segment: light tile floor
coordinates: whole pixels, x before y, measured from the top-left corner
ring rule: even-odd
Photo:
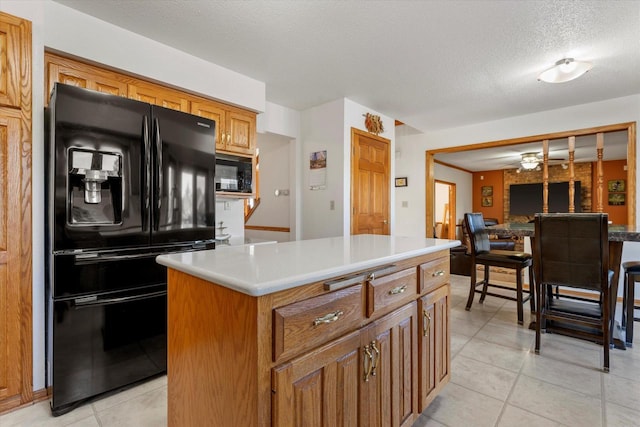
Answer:
[[[464,310],[469,285],[466,277],[452,276],[451,344],[452,366],[451,381],[418,419],[413,427],[434,426],[515,426],[519,427],[570,426],[590,427],[601,426],[640,426],[640,352],[637,345],[625,351],[611,349],[611,370],[609,374],[601,372],[603,353],[600,346],[584,341],[552,334],[543,334],[540,355],[533,352],[535,333],[516,324],[516,303],[488,296],[483,305],[475,302],[470,312]],[[134,388],[94,401],[59,417],[51,417],[48,400],[0,416],[0,427],[26,426],[127,427],[154,427],[166,425],[166,409],[167,387],[166,377],[161,377]],[[529,312],[525,309],[525,325],[529,320]]]

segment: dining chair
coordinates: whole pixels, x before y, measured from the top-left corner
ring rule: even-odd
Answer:
[[[540,354],[541,329],[593,341],[604,345],[604,371],[609,372],[610,314],[610,288],[613,271],[609,270],[608,215],[601,213],[562,213],[558,214],[535,214],[534,264],[536,272],[536,293],[538,297],[536,321],[535,353]],[[556,286],[567,287],[593,294],[592,299],[563,298],[561,292],[559,297],[552,295],[551,288]]]
[[[640,318],[635,316],[635,310],[640,309],[640,306],[636,305],[635,300],[635,285],[640,279],[640,261],[628,261],[621,264],[624,272],[624,284],[622,310],[622,319],[621,323],[623,328],[625,328],[625,342],[628,347],[633,346],[634,321],[640,321]]]
[[[523,286],[522,273],[525,268],[532,266],[532,254],[511,250],[492,250],[490,246],[489,231],[485,225],[482,213],[465,213],[463,222],[469,239],[469,250],[471,257],[470,290],[466,307],[467,312],[471,309],[475,293],[482,293],[479,302],[483,303],[486,295],[517,301],[517,308],[518,324],[523,324],[523,303],[530,300],[531,312],[535,312],[533,292],[533,269],[529,267],[529,289],[527,297],[523,297]],[[513,287],[491,283],[490,278],[491,267],[498,267],[516,270],[516,280],[515,297],[508,294],[489,292],[488,288],[496,288],[513,291]],[[476,265],[484,265],[483,280],[477,282]],[[482,290],[478,289],[482,285]]]

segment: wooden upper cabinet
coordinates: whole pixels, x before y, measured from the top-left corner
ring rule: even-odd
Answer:
[[[216,151],[227,152],[237,154],[253,155],[255,151],[256,119],[257,114],[223,107],[219,104],[211,102],[192,102],[191,113],[214,120],[217,126],[216,135]]]
[[[45,96],[47,103],[54,84],[58,82],[121,96],[159,106],[197,115],[214,120],[216,124],[216,151],[253,156],[255,152],[256,128],[256,113],[202,98],[193,95],[97,66],[61,56],[47,51],[45,57],[46,82]],[[6,48],[8,38],[3,32],[0,36],[0,52],[7,54],[12,51]],[[6,68],[7,59],[2,58],[2,71]],[[0,91],[9,86],[2,81]],[[6,78],[6,73],[2,73],[2,77]],[[0,103],[3,101],[0,92]]]
[[[189,112],[189,99],[184,93],[157,85],[143,82],[137,82],[128,85],[128,96],[129,98],[145,102],[155,105],[183,112]]]
[[[239,153],[250,154],[254,154],[256,125],[256,114],[233,111],[229,111],[227,119],[227,135],[225,145],[225,150]]]
[[[70,85],[89,89],[101,92],[125,97],[127,94],[127,85],[124,81],[120,81],[115,73],[85,64],[79,63],[75,61],[49,53],[45,53],[45,61],[47,74],[47,78],[45,102],[47,104],[55,83],[58,82]]]
[[[20,65],[23,60],[30,60],[30,58],[23,58],[21,43],[22,38],[21,33],[21,19],[5,14],[1,14],[0,27],[0,105],[15,107],[20,107],[21,80]]]
[[[212,120],[216,121],[216,151],[220,151],[225,149],[225,123],[224,125],[225,117],[225,110],[218,105],[208,102],[194,102],[191,103],[191,113]]]

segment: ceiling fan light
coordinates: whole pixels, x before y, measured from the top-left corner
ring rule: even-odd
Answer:
[[[556,62],[554,66],[544,71],[538,76],[538,80],[550,83],[560,83],[573,80],[581,76],[593,68],[591,62],[577,61],[572,58],[565,58]]]
[[[520,163],[523,169],[526,170],[531,170],[536,169],[539,163],[539,159],[535,153],[524,153],[526,154],[522,154],[521,162]]]

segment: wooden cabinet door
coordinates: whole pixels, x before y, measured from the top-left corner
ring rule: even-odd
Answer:
[[[22,196],[20,188],[22,180],[21,165],[21,140],[19,110],[14,113],[0,108],[0,174],[3,178],[0,182],[0,345],[0,412],[3,408],[2,401],[17,396],[19,403],[19,398],[23,376],[30,378],[31,373],[22,372],[21,342],[32,337],[21,337],[21,320],[24,311],[31,309],[22,305],[21,291],[21,244],[20,240]]]
[[[45,53],[45,62],[47,78],[46,98],[44,103],[48,104],[48,100],[55,83],[57,82],[93,90],[104,93],[126,97],[127,95],[127,84],[117,79],[115,74],[98,68],[83,64],[78,63],[49,53]]]
[[[158,85],[154,85],[149,83],[137,82],[138,83],[128,85],[128,97],[137,100],[151,104],[184,112],[190,112],[189,107],[189,100],[181,92],[165,88]]]
[[[367,328],[369,339],[368,343],[369,349],[373,356],[373,367],[366,388],[366,396],[362,401],[362,414],[367,417],[363,425],[375,427],[386,427],[411,426],[414,421],[414,415],[417,411],[418,372],[417,365],[418,360],[417,349],[417,303],[414,301],[376,321]]]
[[[256,125],[256,119],[255,114],[251,114],[232,111],[227,111],[227,134],[225,150],[237,153],[253,155],[254,153]]]
[[[450,284],[445,284],[420,299],[419,312],[421,318],[419,340],[419,411],[423,411],[435,397],[440,389],[450,380],[450,331],[449,327],[450,297]]]
[[[7,14],[0,13],[0,105],[19,107],[21,101],[20,97],[21,91],[21,78],[20,65],[23,60],[21,53],[21,28],[22,20]]]
[[[225,119],[226,117],[224,109],[219,107],[212,103],[198,102],[192,102],[191,107],[191,113],[203,117],[216,121],[216,138],[215,145],[216,151],[223,150],[225,149],[226,132],[225,125]]]
[[[360,350],[361,334],[357,331],[348,334],[302,356],[273,369],[272,376],[272,425],[280,427],[341,427],[358,426],[360,422],[359,406],[361,401],[362,373],[362,354]]]

